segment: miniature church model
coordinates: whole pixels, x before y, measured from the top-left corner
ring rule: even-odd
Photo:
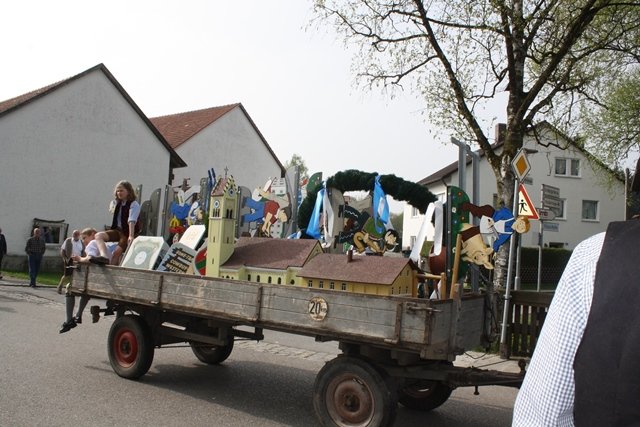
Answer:
[[[236,210],[238,205],[238,189],[232,176],[219,177],[211,193],[209,212],[209,225],[207,245],[207,260],[206,275],[210,277],[219,277],[220,273],[220,268],[230,257],[234,251],[236,222],[237,220]]]

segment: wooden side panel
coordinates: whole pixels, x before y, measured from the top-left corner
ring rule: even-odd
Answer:
[[[341,340],[368,343],[419,353],[426,359],[451,359],[450,331],[457,314],[457,305],[450,301],[436,301],[358,294],[280,285],[254,283],[188,275],[108,266],[102,267],[90,265],[75,273],[73,284],[75,294],[86,292],[89,296],[151,306],[189,314],[234,321],[240,324],[263,327],[307,335],[319,335]],[[468,343],[468,335],[481,328],[483,299],[479,298],[468,304],[462,303],[460,322],[464,327],[459,329],[458,341]],[[312,312],[313,302],[322,301],[322,315]]]

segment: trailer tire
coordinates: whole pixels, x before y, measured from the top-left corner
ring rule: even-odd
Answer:
[[[140,316],[134,315],[126,315],[117,318],[112,325],[109,332],[108,343],[108,351],[110,363],[116,374],[124,378],[131,379],[137,379],[146,374],[151,366],[154,355],[154,343],[151,331],[147,323]]]
[[[386,373],[377,369],[366,361],[359,358],[344,356],[340,356],[329,362],[321,369],[316,377],[314,388],[313,403],[316,414],[322,425],[328,426],[351,427],[349,426],[373,427],[394,425],[397,409],[397,399],[396,388],[391,386]]]
[[[225,346],[221,346],[209,345],[196,342],[191,342],[189,343],[194,354],[202,362],[208,364],[219,364],[226,360],[230,355],[234,346],[234,341],[232,337]]]
[[[401,388],[398,392],[398,402],[409,409],[426,412],[430,411],[440,406],[446,402],[452,393],[452,389],[440,381],[431,381],[423,380],[411,385]]]

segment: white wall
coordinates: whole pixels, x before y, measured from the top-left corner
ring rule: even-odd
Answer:
[[[582,152],[573,149],[563,150],[552,145],[546,147],[536,144],[532,138],[526,138],[525,147],[536,149],[538,153],[527,155],[532,167],[526,179],[525,187],[535,207],[541,207],[541,188],[542,184],[558,187],[560,191],[560,197],[565,199],[566,218],[549,221],[558,225],[558,231],[543,231],[543,244],[563,243],[565,249],[572,249],[582,240],[592,235],[606,230],[609,222],[624,220],[625,211],[624,184],[616,180],[610,187],[603,178],[608,173],[597,167],[595,172]],[[480,205],[493,204],[493,195],[497,194],[496,179],[486,159],[482,156],[479,171],[480,177],[479,181]],[[403,248],[408,248],[412,236],[416,236],[423,220],[423,215],[416,217],[411,215],[412,210],[409,205],[404,205]],[[557,157],[580,159],[580,178],[555,176],[555,161]],[[599,205],[599,215],[596,221],[582,220],[582,200],[597,200]],[[530,232],[523,237],[523,246],[537,246],[538,236],[541,222],[533,220]],[[473,185],[471,163],[466,168],[466,183],[465,190],[472,199]],[[544,127],[542,131],[543,140],[558,142],[556,136]],[[435,194],[446,191],[443,183],[434,183],[428,189]],[[457,171],[445,179],[447,185],[458,186],[458,175]],[[433,240],[433,227],[428,228],[427,240]]]
[[[200,178],[207,177],[207,172],[212,166],[218,176],[223,176],[227,167],[229,174],[233,175],[237,184],[252,189],[263,186],[267,179],[281,176],[280,167],[269,151],[245,114],[240,107],[236,107],[177,148],[176,152],[189,165],[185,168],[176,169],[172,186],[180,186],[185,178],[190,178],[189,185],[198,185]]]
[[[53,92],[0,117],[0,137],[3,153],[0,157],[0,225],[7,240],[9,254],[23,254],[25,242],[29,235],[33,218],[56,220],[64,219],[69,225],[69,230],[90,226],[101,229],[112,221],[107,206],[113,195],[113,188],[118,180],[127,179],[135,186],[143,184],[143,198],[148,197],[152,189],[166,185],[169,173],[169,153],[117,89],[99,69],[72,81]]]

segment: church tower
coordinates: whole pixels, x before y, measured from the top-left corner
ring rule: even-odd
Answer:
[[[213,277],[220,277],[220,268],[230,257],[234,250],[238,200],[238,189],[232,176],[219,177],[211,192],[209,211],[209,221],[207,247],[207,257],[206,276]]]

